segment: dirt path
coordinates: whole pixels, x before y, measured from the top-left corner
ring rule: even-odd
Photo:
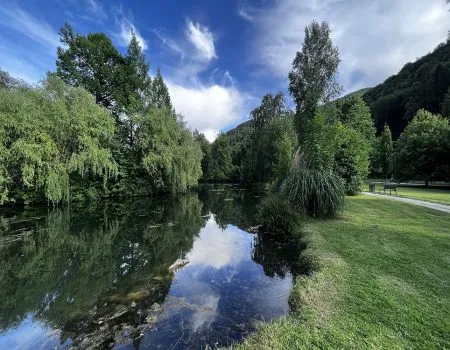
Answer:
[[[367,192],[363,192],[363,194],[373,196],[385,198],[412,204],[441,211],[441,212],[450,213],[450,206],[421,200],[419,200],[391,195],[380,194]]]

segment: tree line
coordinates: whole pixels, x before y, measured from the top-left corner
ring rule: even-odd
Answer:
[[[331,41],[329,24],[314,22],[305,29],[305,39],[302,48],[295,56],[289,76],[289,92],[295,103],[295,111],[289,110],[281,93],[264,95],[260,105],[251,112],[249,121],[226,133],[221,134],[212,145],[202,144],[205,156],[202,166],[204,180],[221,181],[240,181],[248,186],[259,182],[271,193],[262,204],[261,219],[273,230],[289,227],[293,222],[285,218],[299,213],[315,216],[332,216],[342,207],[344,195],[353,195],[359,192],[369,175],[389,178],[393,176],[400,181],[418,178],[449,179],[450,129],[447,118],[416,107],[406,127],[399,135],[398,141],[394,142],[386,117],[386,126],[377,134],[378,120],[366,98],[367,90],[357,92],[336,100],[343,90],[335,79],[340,61],[338,51]],[[437,50],[444,50],[448,44],[443,44]],[[441,108],[445,111],[445,98]],[[447,82],[445,90],[450,88]]]
[[[149,75],[149,65],[134,34],[129,44],[126,54],[121,54],[104,33],[77,34],[68,23],[60,31],[60,39],[63,46],[57,49],[56,72],[50,72],[38,86],[32,86],[12,78],[5,71],[0,74],[0,168],[0,203],[15,202],[21,203],[70,201],[115,196],[145,195],[163,192],[183,192],[197,185],[201,172],[202,151],[193,134],[186,126],[181,115],[177,114],[172,105],[169,93],[159,69],[153,79]]]

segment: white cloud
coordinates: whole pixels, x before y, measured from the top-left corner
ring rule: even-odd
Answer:
[[[286,0],[264,9],[252,9],[252,18],[256,31],[254,62],[261,64],[267,74],[276,76],[281,79],[286,79],[296,52],[301,48],[304,34],[304,27],[314,19],[318,21],[327,20],[333,29],[332,39],[339,48],[342,61],[340,68],[340,78],[346,89],[351,90],[376,84],[398,71],[404,64],[428,53],[445,39],[448,29],[448,6],[444,0],[399,0],[395,1],[387,0],[374,1],[370,0]]]
[[[176,83],[170,80],[166,81],[175,109],[182,114],[189,127],[194,128],[204,133],[208,140],[213,141],[220,130],[241,120],[246,114],[246,103],[250,98],[248,95],[239,91],[234,87],[226,87],[215,84],[210,86],[199,85],[192,87],[187,87]]]
[[[186,31],[186,35],[191,44],[196,48],[197,52],[199,58],[203,60],[208,61],[212,60],[213,58],[217,58],[214,43],[214,37],[213,33],[209,29],[209,28],[198,23],[195,23],[188,19]]]
[[[57,46],[60,44],[59,37],[56,31],[46,22],[35,17],[18,7],[10,7],[3,5],[0,8],[0,12],[1,18],[0,25],[6,26],[21,33],[30,39],[49,48],[54,56],[55,55]]]

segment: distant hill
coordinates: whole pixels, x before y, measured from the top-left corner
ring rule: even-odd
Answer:
[[[378,132],[382,130],[385,123],[387,123],[391,129],[394,139],[398,137],[408,123],[419,109],[423,108],[433,113],[442,113],[442,104],[444,97],[450,86],[450,41],[438,46],[435,50],[412,63],[408,63],[401,69],[399,73],[390,77],[380,84],[363,93],[363,98],[370,107]]]

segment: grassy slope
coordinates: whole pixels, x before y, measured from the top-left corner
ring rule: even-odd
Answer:
[[[259,332],[238,347],[245,349],[309,349],[313,348],[330,349],[402,349],[406,348],[429,349],[450,348],[450,215],[423,208],[378,198],[360,196],[347,199],[345,215],[338,219],[309,221],[304,228],[304,239],[309,247],[303,254],[317,259],[318,271],[311,276],[297,278],[291,296],[294,311],[291,315],[262,326]]]
[[[443,204],[450,205],[450,190],[434,189],[417,188],[403,187],[397,187],[397,193],[399,196],[421,200],[433,202]],[[378,192],[379,189],[382,188],[382,184],[376,184],[376,191]],[[367,183],[363,191],[368,191],[368,187]]]

